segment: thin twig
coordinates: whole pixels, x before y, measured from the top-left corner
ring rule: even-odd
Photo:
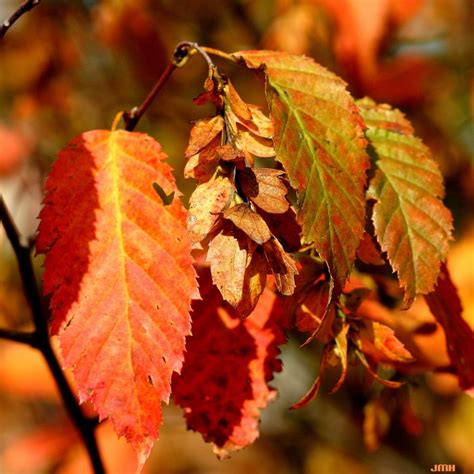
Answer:
[[[123,117],[126,125],[125,129],[128,131],[133,131],[141,118],[146,111],[150,106],[157,95],[173,72],[177,67],[173,62],[170,62],[159,78],[146,98],[143,102],[139,107],[135,107],[128,112],[124,112]]]
[[[51,345],[48,328],[46,311],[43,306],[31,259],[31,250],[28,240],[23,238],[16,227],[1,196],[0,197],[0,219],[14,251],[18,264],[26,298],[31,310],[35,328],[34,333],[27,337],[23,334],[4,330],[0,332],[0,337],[4,336],[6,339],[13,340],[13,335],[16,341],[31,344],[30,337],[34,340],[34,347],[38,348],[44,357],[57,385],[66,409],[79,432],[86,447],[95,474],[101,474],[105,473],[101,457],[98,449],[94,431],[94,424],[83,412],[68,382]]]
[[[3,339],[25,344],[32,346],[34,348],[38,348],[38,344],[36,334],[35,332],[25,332],[0,328],[0,339]]]
[[[4,37],[6,33],[9,29],[22,15],[31,10],[39,4],[42,0],[25,0],[20,6],[13,14],[0,25],[0,40]]]
[[[173,54],[171,60],[159,78],[146,98],[140,106],[132,108],[130,111],[123,113],[123,117],[126,131],[133,131],[141,118],[148,109],[175,69],[179,68],[185,65],[191,56],[198,52],[206,61],[210,70],[216,71],[216,67],[205,48],[200,47],[197,43],[185,41],[177,45]],[[212,54],[217,54],[216,50],[212,50]]]

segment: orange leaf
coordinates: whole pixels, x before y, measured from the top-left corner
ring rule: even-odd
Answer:
[[[173,397],[176,403],[183,407],[188,427],[201,433],[206,441],[213,442],[219,455],[224,455],[229,451],[241,449],[254,441],[258,435],[258,421],[260,410],[275,398],[276,391],[267,385],[273,377],[273,373],[281,370],[281,363],[277,358],[279,353],[278,346],[286,341],[276,316],[278,301],[270,290],[265,290],[257,306],[249,318],[243,320],[230,308],[224,304],[218,291],[213,287],[207,274],[201,274],[200,279],[201,294],[204,301],[194,301],[193,306],[193,336],[188,338],[185,362],[181,375],[173,378]]]
[[[59,334],[60,346],[65,366],[72,368],[81,401],[90,400],[102,418],[110,418],[118,435],[126,437],[138,453],[140,465],[144,463],[158,434],[161,417],[161,402],[169,400],[171,373],[180,370],[184,357],[185,336],[191,332],[189,312],[192,298],[198,296],[195,273],[192,265],[191,248],[185,225],[186,211],[177,197],[166,207],[151,185],[155,181],[166,195],[178,192],[169,166],[162,161],[166,158],[159,144],[145,134],[116,131],[91,131],[76,137],[59,155],[48,178],[37,243],[38,252],[45,253],[44,292],[51,295],[52,331]]]

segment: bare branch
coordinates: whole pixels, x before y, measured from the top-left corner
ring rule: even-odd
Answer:
[[[34,333],[20,333],[15,331],[5,330],[0,330],[0,337],[22,343],[26,343],[40,350],[53,376],[67,411],[79,432],[86,447],[95,474],[101,474],[105,473],[101,457],[98,449],[94,431],[95,424],[84,414],[66,378],[52,347],[49,335],[47,311],[43,306],[31,259],[31,250],[29,241],[21,236],[6,206],[2,196],[0,196],[0,222],[2,223],[15,254],[18,264],[26,298],[30,307],[35,328]]]
[[[0,41],[4,37],[6,33],[9,29],[22,15],[31,10],[39,4],[42,0],[25,0],[15,12],[0,25]]]

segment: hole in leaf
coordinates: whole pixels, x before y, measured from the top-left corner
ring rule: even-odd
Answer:
[[[173,200],[175,195],[174,191],[168,195],[158,183],[154,182],[153,183],[153,187],[157,193],[160,197],[164,205],[167,206],[171,204]]]

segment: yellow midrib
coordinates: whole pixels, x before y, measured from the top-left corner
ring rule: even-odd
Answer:
[[[116,218],[115,220],[116,224],[116,234],[118,239],[120,255],[120,269],[125,295],[126,306],[124,316],[128,326],[130,341],[132,341],[132,330],[128,316],[129,312],[129,306],[130,296],[128,290],[126,269],[125,266],[125,250],[120,204],[119,181],[120,175],[120,171],[118,163],[119,147],[117,143],[117,134],[121,132],[110,131],[109,148],[109,157],[111,166],[112,180],[112,192]],[[134,373],[134,369],[131,356],[131,349],[128,352],[128,360],[131,373]],[[135,384],[132,384],[134,391],[136,392],[135,386]],[[138,399],[137,395],[135,392],[135,398]]]

